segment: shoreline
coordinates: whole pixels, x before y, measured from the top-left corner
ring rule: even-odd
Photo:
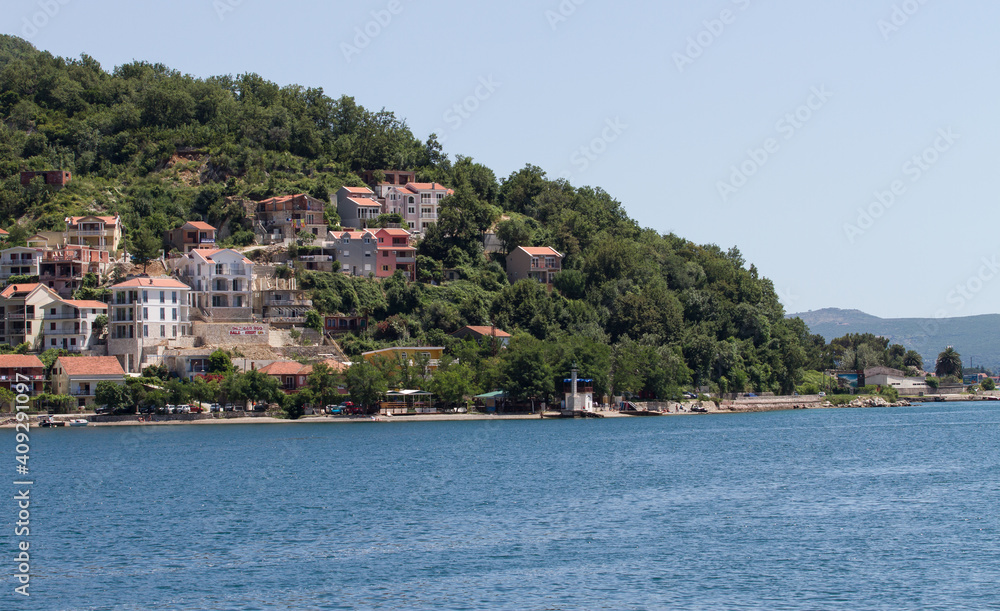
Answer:
[[[121,416],[122,420],[104,421],[91,421],[95,414],[64,414],[52,415],[57,420],[66,421],[77,418],[87,419],[89,427],[208,425],[247,424],[294,424],[309,423],[344,424],[372,422],[386,423],[472,421],[534,420],[558,419],[545,417],[538,413],[493,414],[476,413],[413,414],[401,416],[350,416],[312,415],[293,420],[268,416],[253,416],[190,418],[170,418],[158,417],[152,420],[139,421],[139,416]],[[788,411],[800,409],[872,409],[891,405],[833,405],[813,397],[782,397],[779,401],[767,400],[727,401],[718,406],[709,401],[704,410],[691,409],[699,402],[673,403],[673,409],[657,412],[663,416],[690,416]],[[984,401],[984,397],[952,395],[933,397],[906,398],[916,404],[937,402]],[[598,418],[633,418],[637,416],[613,410],[596,411]],[[15,428],[12,414],[2,416],[0,428]],[[40,420],[49,414],[30,414],[30,426],[40,428]]]

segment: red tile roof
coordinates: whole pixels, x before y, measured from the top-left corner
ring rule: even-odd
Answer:
[[[0,235],[7,236],[9,235],[9,232],[5,230],[1,229],[0,230]]]
[[[57,364],[68,376],[97,375],[119,375],[124,376],[125,372],[121,366],[119,361],[116,357],[110,356],[72,357],[63,356],[57,359]]]
[[[452,191],[444,186],[438,183],[420,183],[410,182],[406,186],[411,189],[422,190],[439,190]]]
[[[0,368],[44,368],[44,365],[36,355],[28,355],[8,354],[6,355],[0,355]]]
[[[185,226],[189,226],[188,225],[200,230],[212,231],[216,231],[216,228],[208,224],[203,222],[190,221],[185,224]]]
[[[407,230],[399,228],[382,228],[375,233],[380,234],[385,234],[389,236],[404,237],[409,237],[411,234]]]
[[[115,226],[119,218],[115,216],[98,216],[90,215],[86,216],[69,217],[66,219],[70,226],[77,225],[80,220],[94,218],[103,221],[105,224]]]
[[[364,194],[371,194],[373,193],[369,188],[365,187],[350,187],[346,186],[342,187],[349,192],[353,193]]]
[[[197,248],[191,250],[189,254],[197,252],[200,255],[207,260],[211,261],[213,255],[225,250],[232,250],[234,249],[212,248]],[[252,264],[252,261],[245,257],[243,257],[243,263]],[[237,254],[241,254],[239,252],[234,250]]]
[[[125,288],[176,288],[189,289],[188,285],[172,278],[162,277],[144,277],[140,278],[136,278],[111,286],[111,290]]]
[[[305,366],[300,363],[293,361],[277,361],[259,369],[259,371],[267,375],[300,375]]]

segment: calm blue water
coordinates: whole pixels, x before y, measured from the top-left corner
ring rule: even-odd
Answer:
[[[1000,608],[1000,408],[982,403],[874,410],[819,410],[724,416],[558,421],[201,426],[40,430],[33,433],[32,596],[27,602],[10,594],[14,582],[5,576],[0,609],[338,609],[355,608],[540,609],[902,609]],[[12,550],[13,503],[4,503],[3,549]],[[13,463],[13,441],[0,443]]]

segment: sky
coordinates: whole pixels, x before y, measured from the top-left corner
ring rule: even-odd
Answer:
[[[255,72],[276,83],[320,87],[331,97],[349,95],[368,108],[393,110],[422,141],[435,132],[450,155],[462,154],[488,166],[502,179],[529,163],[574,184],[600,187],[612,195],[643,226],[701,243],[737,248],[772,282],[788,313],[832,307],[861,310],[880,317],[951,317],[1000,312],[1000,243],[992,236],[1000,216],[995,185],[1000,123],[997,118],[1000,4],[962,0],[710,0],[704,1],[511,0],[489,3],[448,0],[286,0],[176,0],[169,2],[50,0],[8,0],[0,28],[60,57],[91,55],[107,70],[134,60],[157,62],[198,77]]]

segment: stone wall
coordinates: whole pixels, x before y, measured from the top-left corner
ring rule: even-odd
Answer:
[[[270,327],[267,323],[216,323],[192,322],[192,335],[201,339],[203,343],[198,345],[207,345],[211,346],[224,345],[268,345],[271,332]]]

